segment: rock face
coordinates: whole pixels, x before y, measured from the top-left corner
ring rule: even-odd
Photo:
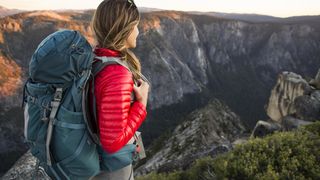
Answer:
[[[22,156],[15,164],[13,168],[8,171],[2,178],[3,180],[10,179],[22,180],[23,179],[32,179],[33,177],[33,172],[35,169],[36,163],[36,159],[32,156],[30,152],[28,152]]]
[[[311,76],[318,70],[320,39],[319,27],[306,23],[289,24],[273,23],[249,23],[241,21],[228,20],[210,16],[187,14],[179,12],[155,12],[147,14],[143,14],[140,25],[142,30],[136,51],[144,66],[144,72],[151,80],[153,87],[150,99],[150,108],[156,108],[177,102],[188,93],[198,93],[207,88],[216,96],[222,99],[251,127],[256,123],[256,119],[266,118],[262,109],[278,74],[285,70]],[[315,37],[310,39],[311,34]],[[246,102],[256,102],[255,104]]]
[[[297,118],[306,120],[307,121],[315,121],[320,120],[320,90],[316,90],[309,95],[305,95],[297,97],[294,104],[295,106],[296,112],[295,114]]]
[[[281,130],[281,125],[278,123],[270,121],[266,122],[268,121],[258,121],[255,127],[252,132],[252,137],[263,137],[276,131]]]
[[[315,121],[320,120],[320,90],[311,85],[299,75],[293,73],[287,72],[283,72],[279,77],[276,86],[273,88],[267,109],[267,113],[272,120],[277,121],[281,123],[284,118],[288,116],[291,116],[301,120],[308,121]],[[316,81],[319,75],[317,75],[312,81]]]
[[[309,121],[306,121],[299,119],[296,118],[291,116],[287,116],[283,118],[281,124],[283,128],[282,129],[286,131],[288,131],[298,128],[300,126],[305,125],[313,123]]]
[[[214,156],[220,153],[230,150],[232,147],[231,143],[243,133],[244,128],[238,116],[234,113],[225,105],[216,99],[211,101],[210,101],[208,105],[194,112],[192,112],[182,124],[176,127],[170,138],[165,140],[164,145],[160,150],[147,160],[147,162],[136,170],[136,174],[141,174],[156,170],[161,171],[171,171],[174,169],[182,169],[188,166],[196,159],[203,156],[208,155]]]
[[[318,81],[319,73],[309,83],[299,75],[289,72],[284,72],[278,76],[277,83],[271,92],[268,105],[266,109],[268,115],[271,119],[267,121],[259,121],[253,131],[251,136],[257,137],[261,137],[271,133],[278,130],[291,130],[297,128],[302,125],[310,124],[312,122],[320,120],[320,91],[314,83]]]
[[[320,89],[320,68],[315,78],[311,80],[310,81],[310,85],[314,86],[315,88]]]
[[[268,115],[272,120],[279,121],[285,116],[289,114],[294,114],[296,111],[295,107],[294,102],[296,98],[305,94],[307,94],[311,91],[311,87],[310,86],[301,76],[291,72],[283,72],[283,73],[279,75],[277,82],[277,83],[271,92],[267,109],[267,113]]]
[[[3,109],[7,109],[7,110],[15,106],[20,99],[22,94],[19,92],[21,89],[23,79],[22,70],[16,63],[16,62],[11,59],[4,56],[0,56],[0,108]]]

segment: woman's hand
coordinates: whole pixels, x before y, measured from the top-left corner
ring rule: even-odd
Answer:
[[[139,79],[138,82],[138,86],[134,85],[133,89],[135,94],[136,100],[140,102],[146,106],[147,106],[148,95],[149,89],[149,84],[141,79]]]

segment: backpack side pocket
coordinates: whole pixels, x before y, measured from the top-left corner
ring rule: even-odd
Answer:
[[[24,133],[25,139],[31,150],[31,153],[41,161],[39,162],[46,161],[46,149],[45,145],[48,123],[44,120],[46,120],[48,116],[50,111],[49,106],[52,96],[50,89],[47,85],[36,83],[32,83],[28,82],[26,86],[27,92],[28,92],[26,104],[24,108],[24,123],[25,121],[24,129]]]
[[[75,179],[87,177],[87,178],[96,174],[100,171],[99,162],[99,157],[96,149],[96,145],[90,138],[86,128],[86,124],[84,123],[83,114],[82,112],[76,112],[70,111],[63,106],[61,106],[54,122],[54,126],[51,148],[51,152],[53,152],[53,156],[58,164],[64,169],[69,177],[74,177]]]

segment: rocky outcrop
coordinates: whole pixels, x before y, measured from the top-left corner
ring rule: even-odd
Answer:
[[[314,86],[316,89],[320,89],[320,68],[315,78],[311,80],[310,81],[310,85]]]
[[[276,131],[282,130],[281,129],[281,125],[279,123],[271,121],[260,121],[262,120],[258,121],[252,132],[251,138],[252,137],[263,137]]]
[[[305,95],[297,97],[294,102],[295,108],[296,109],[295,116],[296,118],[305,120],[306,121],[315,121],[320,120],[320,90],[315,90],[309,95]]]
[[[224,104],[216,99],[210,101],[208,105],[192,113],[186,117],[187,119],[180,125],[176,127],[169,139],[166,139],[162,148],[152,156],[148,158],[147,162],[136,170],[136,174],[143,174],[152,171],[171,171],[174,169],[183,169],[189,166],[197,158],[207,155],[215,156],[220,153],[229,151],[232,147],[232,142],[243,134],[244,128],[239,117],[234,113]]]
[[[299,119],[296,118],[292,116],[287,116],[283,118],[281,122],[282,128],[282,130],[289,131],[295,129],[296,129],[300,126],[305,125],[313,123],[312,122]]]
[[[297,97],[310,93],[311,89],[310,85],[299,75],[291,72],[283,72],[283,73],[279,75],[277,82],[277,83],[273,89],[272,88],[271,94],[267,108],[267,113],[270,118],[275,121],[279,121],[284,117],[289,114],[293,114],[296,113],[294,102]]]
[[[47,176],[44,170],[40,167],[41,168],[36,168],[37,161],[35,157],[33,157],[29,150],[28,152],[23,155],[14,165],[1,179],[6,180],[10,179],[10,180],[14,179],[15,180],[36,179],[47,180],[51,180],[51,178]]]
[[[284,72],[280,74],[278,78],[277,83],[271,92],[268,105],[266,109],[268,115],[271,119],[267,121],[258,121],[252,133],[252,137],[262,137],[273,132],[278,131],[285,130],[285,131],[294,129],[300,127],[298,126],[309,124],[315,121],[320,121],[320,89],[317,89],[317,81],[318,83],[320,68],[318,73],[314,79],[311,79],[309,83],[299,75],[289,72]]]

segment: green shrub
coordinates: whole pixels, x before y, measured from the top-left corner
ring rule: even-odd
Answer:
[[[181,178],[183,177],[182,176],[183,172],[179,171],[174,171],[176,172],[172,172],[168,174],[164,173],[160,173],[158,174],[154,172],[148,174],[144,176],[141,176],[135,179],[139,180],[185,180]]]
[[[189,180],[204,179],[268,179],[320,179],[320,121],[291,132],[278,132],[263,138],[258,138],[250,139],[247,143],[236,146],[233,150],[228,153],[221,155],[214,159],[210,157],[205,157],[197,160],[189,170],[182,172],[181,171],[167,174],[160,174],[152,173],[146,176],[138,178],[138,180],[151,179]]]
[[[220,163],[223,162],[222,165],[217,165],[215,171],[220,172],[222,176],[234,179],[238,178],[241,179],[245,178],[250,179],[320,179],[320,138],[319,134],[320,122],[315,123],[291,132],[279,132],[261,139],[262,138],[251,139],[246,143],[238,146],[225,157]]]
[[[213,173],[214,165],[214,160],[210,157],[203,157],[205,158],[197,159],[191,168],[183,174],[185,178],[183,179],[186,180],[192,180],[197,179],[208,180],[215,179],[216,176],[214,172]]]

